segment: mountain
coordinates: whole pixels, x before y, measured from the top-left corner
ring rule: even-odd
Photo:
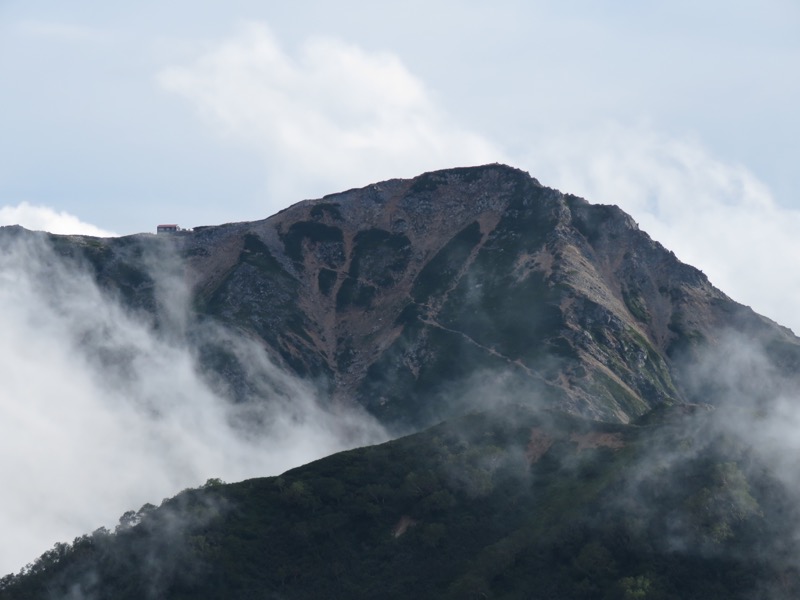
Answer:
[[[228,484],[212,480],[200,489],[187,490],[156,508],[150,504],[122,516],[114,534],[102,529],[51,549],[21,575],[0,580],[0,598],[12,600],[52,598],[178,599],[233,598],[594,598],[647,599],[796,598],[800,590],[800,575],[796,566],[798,506],[773,475],[756,465],[748,446],[714,431],[708,406],[665,407],[638,425],[604,424],[550,411],[508,405],[504,409],[468,415],[386,444],[344,452],[277,476]]]
[[[1,580],[0,598],[419,598],[792,598],[798,595],[797,549],[799,479],[786,460],[800,357],[800,341],[791,332],[732,300],[642,231],[625,212],[548,189],[524,172],[500,164],[428,173],[302,202],[262,221],[196,228],[173,235],[144,234],[112,239],[36,234],[17,228],[0,229],[0,243],[36,239],[53,248],[61,260],[85,267],[97,283],[165,336],[179,336],[194,349],[208,377],[237,403],[270,402],[225,336],[207,334],[210,327],[252,340],[270,360],[323,389],[332,405],[361,406],[401,438],[388,443],[341,453],[274,477],[227,484],[213,480],[163,503],[124,513],[114,534],[103,529],[52,549],[18,575]]]
[[[701,272],[685,264],[643,232],[617,207],[597,205],[543,186],[524,172],[500,164],[427,173],[411,180],[393,180],[297,204],[263,221],[203,227],[172,237],[141,235],[107,239],[49,236],[60,253],[87,261],[99,283],[123,297],[130,307],[160,315],[152,264],[156,262],[175,280],[186,283],[191,301],[190,337],[193,326],[210,319],[256,340],[274,360],[301,376],[317,381],[336,402],[356,402],[397,431],[412,431],[473,408],[466,390],[503,384],[520,402],[530,398],[571,413],[608,421],[629,422],[656,406],[693,400],[678,374],[696,347],[716,343],[725,330],[762,340],[776,363],[787,368],[800,364],[800,344],[792,333],[736,303],[712,286]],[[244,399],[249,388],[245,370],[224,346],[209,344],[196,335],[207,369],[218,373]]]

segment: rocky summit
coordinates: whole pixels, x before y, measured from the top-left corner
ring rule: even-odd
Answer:
[[[262,221],[196,228],[171,236],[139,235],[109,239],[52,236],[60,252],[85,258],[100,284],[119,293],[130,306],[158,314],[157,283],[142,257],[160,255],[174,279],[188,284],[193,324],[208,318],[257,340],[275,361],[322,386],[335,402],[360,404],[385,423],[406,432],[512,396],[515,402],[545,405],[598,420],[627,423],[656,406],[694,400],[679,373],[698,347],[713,343],[732,330],[763,341],[778,365],[796,365],[800,344],[792,333],[725,296],[698,270],[683,263],[640,229],[632,218],[615,206],[596,205],[544,186],[521,170],[497,164],[427,173],[412,179],[396,179],[300,203]],[[247,377],[221,346],[203,351],[207,368],[218,371],[242,395]]]

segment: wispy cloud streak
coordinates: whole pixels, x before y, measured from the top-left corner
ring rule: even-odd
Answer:
[[[386,439],[382,427],[354,409],[326,407],[314,387],[279,370],[255,343],[212,325],[196,330],[193,335],[211,344],[224,344],[235,353],[251,380],[252,397],[234,405],[202,370],[181,329],[189,318],[181,304],[188,296],[161,287],[157,292],[163,310],[167,303],[173,320],[163,319],[157,332],[151,321],[131,313],[100,289],[85,271],[55,254],[41,239],[32,242],[28,234],[25,241],[3,242],[0,256],[0,379],[3,383],[0,404],[0,477],[4,483],[0,492],[0,525],[6,541],[0,545],[0,572],[13,571],[55,543],[112,523],[122,513],[217,476],[229,481],[274,474],[339,450]]]

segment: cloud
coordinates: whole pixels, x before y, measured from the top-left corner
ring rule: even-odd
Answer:
[[[56,234],[83,235],[98,237],[114,237],[118,235],[82,221],[78,218],[64,211],[57,211],[47,207],[32,205],[24,201],[15,206],[0,206],[0,225],[20,225],[28,229],[39,231],[45,231]]]
[[[256,147],[265,157],[274,210],[302,196],[314,196],[391,177],[412,176],[433,168],[507,160],[507,153],[482,136],[450,121],[432,93],[391,53],[368,53],[362,48],[331,38],[307,38],[293,54],[286,51],[264,24],[251,23],[241,28],[237,35],[210,48],[193,63],[162,70],[157,80],[166,89],[185,97],[209,123],[225,136]],[[543,182],[599,203],[617,204],[632,215],[646,231],[689,263],[702,268],[716,286],[758,311],[800,331],[794,307],[800,303],[800,273],[793,265],[800,253],[800,211],[778,207],[767,187],[745,167],[718,159],[694,138],[668,136],[647,124],[624,125],[612,122],[586,129],[541,136],[528,154],[509,161],[526,166]]]
[[[163,314],[157,331],[150,322],[129,313],[95,286],[91,277],[56,255],[41,242],[8,243],[5,239],[0,256],[0,376],[4,388],[0,404],[0,472],[0,529],[5,533],[0,548],[0,573],[16,570],[58,541],[68,541],[101,525],[112,526],[120,514],[216,476],[229,481],[273,474],[349,447],[382,441],[387,436],[379,425],[354,409],[326,407],[313,387],[285,373],[272,364],[258,345],[214,326],[196,326],[191,341],[212,347],[224,344],[244,366],[253,394],[235,405],[201,369],[186,340],[186,294],[180,293],[173,278],[155,273],[157,300]],[[170,263],[162,256],[152,256],[151,263]]]
[[[410,72],[394,54],[384,52],[370,53],[357,46],[331,38],[314,37],[303,41],[295,54],[285,51],[265,24],[251,23],[243,26],[237,35],[210,48],[192,64],[169,67],[159,72],[158,81],[163,88],[186,98],[208,122],[225,136],[251,144],[264,154],[271,191],[292,196],[278,199],[273,208],[280,208],[299,191],[311,196],[392,177],[412,176],[426,170],[501,160],[499,149],[478,134],[451,124],[426,86]]]
[[[800,353],[788,345],[784,348],[732,332],[727,332],[717,347],[706,348],[688,369],[689,390],[698,398],[707,397],[720,405],[714,415],[714,424],[724,432],[730,433],[747,442],[750,451],[761,459],[796,498],[800,500],[800,470],[796,459],[800,446],[800,439],[796,434],[800,425],[800,379],[796,367]],[[784,364],[783,369],[776,364],[776,359]]]
[[[757,311],[800,333],[800,320],[796,308],[800,303],[800,271],[796,268],[800,253],[800,210],[778,206],[767,186],[744,166],[728,163],[715,157],[698,141],[690,137],[678,138],[666,135],[647,125],[606,124],[577,133],[565,133],[545,140],[525,159],[544,183],[581,196],[594,203],[617,204],[636,219],[643,230],[677,254],[680,259],[703,270],[714,284],[736,300],[752,306]]]
[[[272,212],[302,197],[311,197],[387,178],[413,176],[423,171],[450,166],[502,161],[527,167],[543,183],[586,197],[590,202],[616,204],[634,216],[644,230],[687,262],[702,269],[717,287],[760,312],[800,332],[795,308],[800,302],[800,271],[793,267],[800,252],[800,211],[778,206],[766,185],[744,166],[729,163],[711,154],[697,138],[667,135],[651,125],[610,122],[577,131],[545,127],[529,151],[514,151],[511,156],[490,140],[451,121],[433,93],[392,53],[370,52],[334,38],[306,38],[293,53],[286,50],[264,24],[252,23],[243,26],[234,37],[213,45],[193,62],[164,69],[157,75],[160,86],[187,99],[210,125],[229,139],[250,144],[264,156],[271,195],[266,211]]]

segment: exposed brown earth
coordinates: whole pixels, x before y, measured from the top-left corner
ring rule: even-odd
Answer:
[[[530,441],[526,449],[526,457],[529,464],[533,464],[539,461],[540,458],[545,455],[556,439],[541,427],[533,427],[531,431]]]
[[[800,364],[800,345],[791,332],[739,305],[717,290],[700,271],[683,263],[638,228],[635,221],[615,206],[596,205],[545,187],[526,173],[501,164],[428,173],[409,180],[396,179],[300,203],[262,221],[200,228],[170,240],[191,289],[192,306],[199,318],[209,317],[256,340],[274,360],[321,385],[335,402],[361,404],[385,422],[421,426],[466,410],[461,399],[479,392],[489,398],[505,394],[482,382],[510,381],[515,401],[542,403],[599,420],[629,422],[659,405],[693,401],[679,373],[703,345],[714,344],[731,329],[774,348],[787,368]],[[89,254],[101,283],[119,287],[134,306],[152,306],[153,284],[145,277],[128,283],[119,275],[141,270],[141,256],[165,241],[152,236],[99,240],[72,236],[68,243]],[[246,387],[245,376],[225,360],[223,377],[237,389]]]
[[[579,434],[574,431],[570,436],[570,441],[577,443],[577,452],[587,449],[592,449],[601,447],[605,447],[613,449],[619,449],[625,447],[626,443],[622,440],[622,433],[588,432]]]
[[[564,432],[549,431],[542,427],[533,427],[530,432],[530,438],[526,450],[526,457],[529,465],[537,463],[550,449],[555,442],[567,440],[576,444],[575,450],[579,452],[589,449],[594,449],[602,447],[617,450],[627,446],[620,432],[589,431],[583,432],[572,432],[568,435]]]

